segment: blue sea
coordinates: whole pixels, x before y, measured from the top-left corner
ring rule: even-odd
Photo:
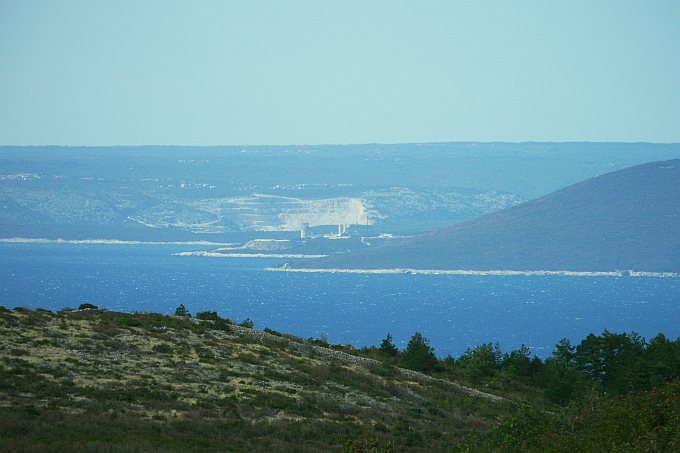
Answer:
[[[488,342],[499,342],[505,352],[526,343],[535,355],[550,356],[556,342],[565,337],[577,343],[589,333],[635,331],[648,339],[662,331],[671,338],[680,337],[680,278],[637,278],[542,276],[489,276],[342,274],[316,274],[267,272],[264,267],[281,264],[281,260],[174,256],[174,252],[201,248],[196,246],[133,245],[13,244],[0,244],[0,305],[55,310],[88,302],[110,310],[170,313],[182,302],[192,313],[209,310],[236,321],[251,318],[258,329],[266,327],[307,338],[326,337],[329,341],[359,346],[378,345],[389,331],[402,348],[416,330],[428,338],[439,356],[459,356],[466,348]]]

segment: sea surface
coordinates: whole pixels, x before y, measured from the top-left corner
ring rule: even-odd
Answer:
[[[268,327],[305,338],[314,337],[357,346],[378,345],[389,331],[398,346],[404,347],[413,333],[419,331],[429,340],[439,356],[458,356],[469,347],[488,342],[499,342],[504,352],[526,344],[534,354],[544,357],[550,355],[556,343],[564,336],[576,344],[589,333],[635,331],[648,339],[661,332],[674,339],[680,335],[680,278],[651,278],[611,277],[372,274],[330,274],[267,272],[264,267],[282,264],[282,260],[188,256],[173,256],[174,252],[199,250],[198,246],[74,244],[2,244],[0,248],[0,304],[8,308],[20,307],[56,310],[89,302],[110,310],[170,313],[182,302],[192,313],[209,310],[236,321],[251,318],[257,328]]]

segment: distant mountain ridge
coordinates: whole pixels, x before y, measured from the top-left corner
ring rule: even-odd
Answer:
[[[351,235],[376,236],[386,233],[399,235],[420,233],[469,220],[546,194],[592,176],[646,162],[680,158],[680,144],[631,143],[499,143],[453,142],[421,144],[365,145],[181,147],[171,146],[103,147],[30,147],[0,146],[0,238],[105,239],[156,241],[206,240],[216,242],[245,241],[260,237],[296,238],[302,224],[323,225],[317,233],[336,231],[339,224],[355,225]]]
[[[352,254],[339,255],[316,261],[313,266],[319,268],[369,268],[460,269],[487,270],[493,269],[597,271],[628,269],[655,272],[680,272],[680,158],[639,165],[586,180],[531,201],[510,208],[450,227]]]

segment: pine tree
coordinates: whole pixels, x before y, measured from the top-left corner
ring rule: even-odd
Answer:
[[[381,354],[387,357],[393,358],[397,356],[399,352],[398,348],[394,345],[392,337],[390,333],[388,333],[385,339],[383,339],[380,345],[379,350]]]
[[[402,355],[401,360],[401,366],[417,371],[426,371],[431,370],[437,365],[438,361],[434,353],[434,349],[430,346],[429,341],[418,332],[416,332],[412,337]]]

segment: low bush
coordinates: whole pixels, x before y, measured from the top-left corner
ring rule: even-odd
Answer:
[[[254,327],[254,323],[253,322],[250,318],[246,318],[244,321],[239,324],[239,326],[249,328],[253,329],[252,328]]]
[[[152,348],[153,351],[165,354],[171,354],[173,351],[170,345],[169,345],[165,343],[161,343],[161,344],[154,345]]]

